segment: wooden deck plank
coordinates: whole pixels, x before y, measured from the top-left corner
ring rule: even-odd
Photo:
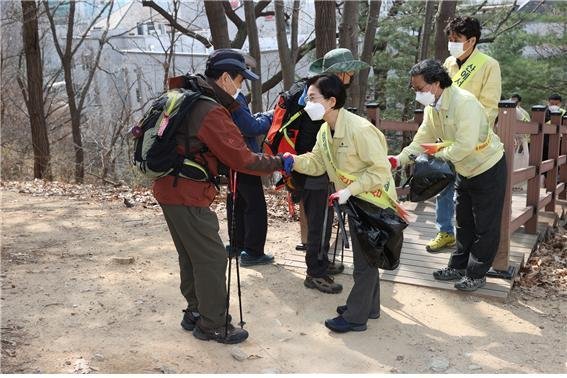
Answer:
[[[447,265],[452,249],[448,249],[438,253],[430,253],[425,250],[425,246],[429,240],[435,236],[437,232],[435,224],[435,202],[430,201],[423,203],[415,203],[405,202],[404,207],[416,216],[416,220],[404,232],[404,242],[400,259],[400,266],[394,271],[380,271],[380,277],[385,281],[455,291],[454,282],[446,282],[435,280],[432,275],[432,271]],[[532,252],[537,246],[542,234],[549,227],[555,224],[558,215],[553,213],[540,211],[539,215],[538,234],[527,234],[522,226],[513,233],[510,239],[510,264],[515,270],[516,274]],[[482,288],[474,292],[465,294],[474,295],[502,300],[507,298],[512,288],[514,279],[508,280],[497,278],[487,277],[487,284]],[[306,269],[304,252],[292,250],[283,260],[283,265],[304,270]],[[525,208],[526,200],[525,193],[513,193],[513,213],[518,214]],[[345,248],[344,253],[345,274],[352,274],[353,264],[352,250]],[[543,187],[540,193],[540,197],[544,197],[547,193]],[[339,248],[336,257],[340,262],[341,252]],[[334,245],[332,244],[330,250],[332,254]],[[335,238],[336,225],[333,234]]]

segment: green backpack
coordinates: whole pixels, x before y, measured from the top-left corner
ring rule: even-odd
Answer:
[[[207,181],[216,182],[206,165],[199,164],[194,160],[195,156],[189,153],[186,147],[186,155],[180,155],[177,151],[177,143],[176,136],[178,128],[188,116],[194,104],[199,100],[216,101],[204,95],[195,88],[190,89],[180,88],[167,91],[156,99],[145,113],[140,122],[131,128],[130,132],[134,138],[134,149],[133,164],[147,177],[155,179],[168,175],[173,175],[197,181]],[[205,145],[198,153],[209,151]]]

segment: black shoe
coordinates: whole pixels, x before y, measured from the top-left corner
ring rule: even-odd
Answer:
[[[247,331],[240,328],[236,328],[231,324],[228,325],[228,333],[224,326],[219,327],[210,329],[202,328],[197,323],[193,331],[193,336],[201,340],[213,340],[220,343],[227,344],[236,344],[242,342],[247,339],[249,335]]]
[[[340,315],[332,319],[327,319],[325,322],[325,326],[334,332],[343,333],[351,331],[364,331],[367,329],[367,325],[365,323],[363,324],[351,323],[346,320]]]
[[[444,281],[448,281],[459,280],[463,277],[465,276],[465,269],[458,269],[447,267],[434,271],[433,273],[433,277],[438,280]]]
[[[295,248],[298,251],[306,251],[307,249],[307,245],[303,243],[299,243],[301,244],[297,244]]]
[[[344,314],[344,311],[345,313],[347,309],[347,305],[341,305],[343,306],[339,306],[336,308],[336,312],[340,315]],[[369,319],[376,319],[380,318],[380,310],[376,311],[378,312],[371,312],[368,316]]]
[[[486,279],[485,277],[479,278],[473,278],[466,276],[454,284],[454,287],[459,290],[466,291],[474,291],[482,287],[486,284]]]
[[[274,258],[273,256],[268,254],[264,254],[260,256],[253,256],[248,253],[249,252],[243,251],[242,251],[240,255],[240,265],[244,267],[252,266],[257,265],[261,265],[270,264],[274,262]]]
[[[343,287],[339,284],[334,282],[333,278],[329,276],[318,278],[314,278],[307,275],[304,281],[304,286],[308,288],[313,288],[325,293],[336,294],[342,292]]]
[[[183,309],[185,310],[181,310],[185,313],[181,322],[181,327],[186,330],[188,331],[192,331],[195,327],[196,322],[200,319],[200,314],[197,312],[193,312],[188,309]]]
[[[336,275],[342,273],[344,270],[344,265],[341,263],[337,263],[329,262],[329,264],[327,270],[327,274],[332,275]]]

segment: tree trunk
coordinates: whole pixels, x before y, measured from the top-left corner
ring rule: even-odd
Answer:
[[[261,66],[261,57],[255,11],[255,6],[253,1],[244,1],[244,7],[250,54],[256,61],[256,68],[254,68],[255,73],[259,75],[261,80],[252,80],[252,112],[255,113],[263,110],[262,97]]]
[[[371,0],[369,6],[362,52],[361,56],[361,60],[373,66],[372,58],[372,54],[378,21],[379,13],[381,6],[381,1]],[[361,114],[365,110],[366,94],[368,86],[368,79],[370,68],[367,68],[360,71],[358,76],[360,95],[358,104],[359,114]]]
[[[335,1],[315,0],[315,25],[316,47],[316,58],[321,58],[329,51],[336,48],[336,5]]]
[[[224,48],[230,48],[231,45],[228,33],[228,28],[224,9],[221,1],[207,0],[209,1],[204,1],[205,9],[211,33],[212,43],[215,49]]]
[[[359,29],[358,25],[359,7],[359,1],[347,1],[344,3],[343,16],[339,28],[339,47],[347,48],[352,51],[354,57],[358,58],[358,39]],[[353,80],[348,90],[347,105],[351,106],[354,104],[358,104],[361,96],[357,79]]]
[[[434,0],[426,0],[425,7],[425,12],[424,21],[422,25],[420,36],[420,44],[419,48],[418,61],[421,61],[430,57],[429,50],[432,28],[434,24],[434,20],[435,8],[437,4]]]
[[[454,17],[456,9],[456,1],[452,0],[442,0],[439,4],[438,11],[436,16],[435,27],[435,59],[442,62],[450,55],[447,48],[448,43],[448,39],[444,29],[447,23],[450,18]]]
[[[23,29],[22,33],[26,62],[27,84],[28,97],[26,103],[30,119],[31,132],[34,157],[34,178],[45,179],[52,180],[50,165],[50,152],[46,121],[44,110],[42,61],[39,42],[37,6],[35,1],[25,1],[21,1],[23,21]]]
[[[290,88],[294,81],[295,67],[295,63],[292,63],[292,58],[290,49],[288,45],[285,23],[284,4],[283,0],[276,0],[274,6],[275,11],[276,27],[279,57],[281,62],[283,83],[284,88]]]

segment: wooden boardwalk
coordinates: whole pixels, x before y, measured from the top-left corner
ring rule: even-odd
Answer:
[[[432,275],[432,271],[447,265],[452,249],[446,249],[438,253],[430,253],[425,250],[426,243],[436,234],[435,221],[435,203],[431,201],[420,203],[404,202],[405,208],[415,215],[415,221],[404,232],[404,242],[400,260],[400,265],[395,271],[388,271],[380,270],[380,279],[387,281],[457,291],[453,286],[454,282],[445,282],[435,280]],[[511,290],[515,278],[520,269],[531,253],[537,246],[540,235],[544,232],[556,221],[555,213],[540,213],[539,231],[537,235],[524,234],[523,228],[518,229],[513,235],[510,242],[510,264],[514,269],[514,278],[510,280],[499,278],[488,277],[486,286],[470,294],[496,298],[502,300],[506,299]],[[304,252],[292,250],[285,258],[282,265],[305,269]],[[513,214],[524,208],[526,199],[525,194],[513,194]],[[344,255],[345,274],[352,274],[352,251],[345,248]],[[337,254],[337,258],[340,262],[340,250]],[[331,254],[334,249],[331,245]]]

